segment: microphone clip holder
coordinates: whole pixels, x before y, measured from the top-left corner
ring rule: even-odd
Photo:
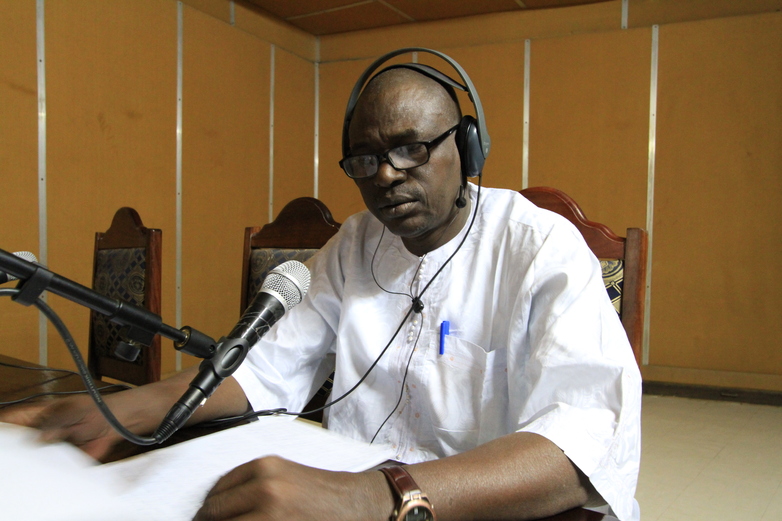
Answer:
[[[45,290],[49,287],[50,282],[54,278],[54,274],[50,271],[38,265],[32,275],[27,280],[21,278],[16,288],[21,291],[16,295],[12,297],[12,300],[24,306],[28,307],[34,304]]]

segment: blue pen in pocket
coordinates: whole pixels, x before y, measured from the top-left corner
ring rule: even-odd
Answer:
[[[440,337],[439,354],[442,355],[444,354],[445,344],[445,338],[450,332],[450,322],[446,320],[441,323],[440,330]]]

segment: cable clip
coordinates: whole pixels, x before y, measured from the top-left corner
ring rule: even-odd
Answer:
[[[32,305],[48,287],[54,276],[53,273],[39,266],[30,278],[26,280],[21,281],[17,288],[21,291],[11,299],[22,305],[28,306]]]

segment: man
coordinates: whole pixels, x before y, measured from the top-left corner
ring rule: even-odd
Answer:
[[[304,301],[288,313],[252,351],[244,365],[196,413],[191,422],[246,412],[247,407],[303,409],[318,363],[330,352],[337,356],[332,400],[350,393],[326,411],[329,428],[358,439],[391,445],[421,490],[426,493],[440,520],[481,519],[534,519],[583,505],[609,503],[621,520],[639,517],[633,497],[639,464],[640,377],[624,333],[602,285],[599,266],[576,230],[562,219],[536,208],[514,191],[478,189],[463,178],[454,132],[460,121],[460,109],[442,83],[408,68],[381,71],[364,89],[349,125],[349,155],[341,162],[358,187],[369,211],[349,218],[335,238],[312,260],[312,286]],[[251,519],[297,519],[386,520],[399,503],[382,472],[332,473],[271,457],[244,464],[223,477],[208,495],[196,520]],[[64,400],[44,410],[29,410],[4,419],[39,426],[48,439],[67,439],[100,458],[119,438],[85,400]],[[192,372],[106,398],[120,420],[137,433],[150,433],[190,381]],[[439,332],[444,321],[451,323],[449,335]]]

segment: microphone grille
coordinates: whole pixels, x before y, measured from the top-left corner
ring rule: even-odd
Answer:
[[[286,306],[286,312],[294,306],[301,302],[308,291],[310,283],[310,273],[308,268],[303,263],[293,260],[284,263],[273,269],[265,279],[262,286],[261,291],[268,290],[276,293],[282,297]]]
[[[13,254],[18,257],[29,262],[35,263],[39,262],[38,261],[36,257],[32,252],[26,251],[21,251],[19,252],[14,252]]]

